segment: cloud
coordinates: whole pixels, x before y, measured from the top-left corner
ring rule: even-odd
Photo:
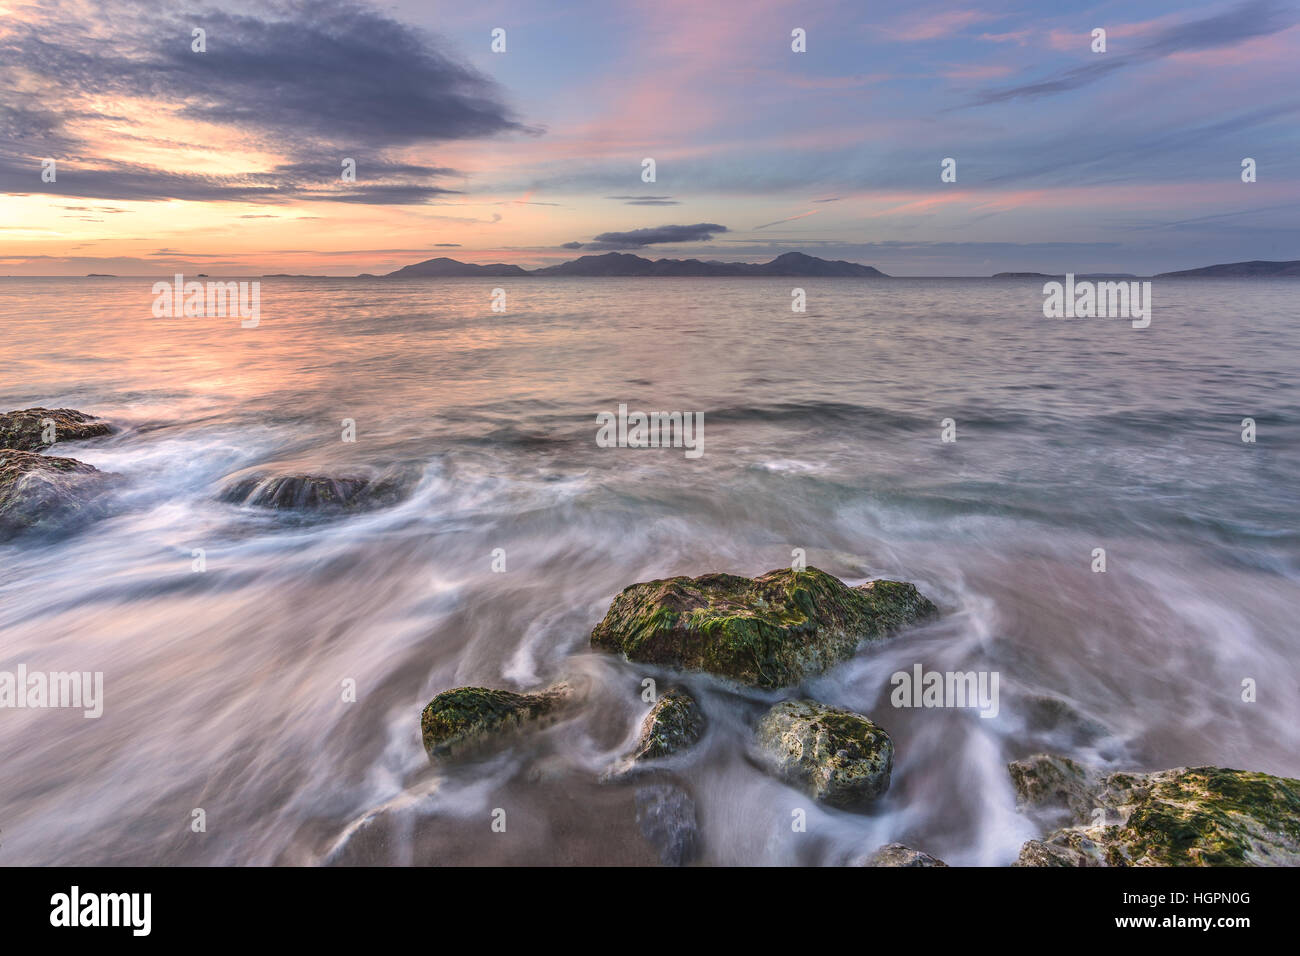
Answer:
[[[1255,38],[1279,32],[1293,26],[1300,18],[1294,9],[1288,9],[1271,0],[1247,0],[1230,10],[1198,20],[1168,26],[1155,32],[1151,39],[1127,54],[1113,45],[1106,54],[1090,54],[1094,58],[1083,65],[1069,69],[1043,80],[1002,89],[990,89],[977,94],[969,105],[986,105],[1064,92],[1086,86],[1127,67],[1155,61],[1175,54],[1230,47]]]
[[[573,241],[562,244],[560,248],[567,249],[581,249],[585,245],[581,242]]]
[[[461,175],[454,169],[388,161],[386,151],[417,145],[540,131],[522,123],[505,103],[495,82],[450,52],[444,41],[393,19],[359,0],[300,0],[251,6],[246,12],[184,12],[163,4],[132,4],[111,0],[89,19],[80,4],[54,2],[40,7],[41,15],[0,30],[0,91],[0,145],[0,191],[23,193],[45,192],[115,199],[269,201],[304,198],[385,205],[419,203],[453,190],[430,184],[430,179]],[[222,176],[204,175],[179,161],[168,169],[121,161],[96,143],[108,136],[101,108],[106,101],[124,115],[118,122],[128,129],[172,116],[180,127],[231,131],[229,141],[194,142],[188,150],[234,151],[260,148],[291,157],[269,171]],[[342,156],[357,158],[359,180],[347,190],[336,189]],[[43,184],[38,176],[40,157],[62,157],[57,184]],[[191,51],[191,27],[205,29],[207,52]],[[154,137],[127,133],[162,152],[167,145],[154,123]],[[99,32],[104,22],[113,24],[107,39]]]
[[[596,236],[590,247],[594,249],[613,250],[642,247],[655,244],[704,241],[712,239],[715,233],[724,233],[728,231],[727,227],[717,224],[702,223],[691,225],[671,225],[643,228],[625,232],[607,232]]]
[[[661,206],[680,205],[680,201],[675,200],[670,196],[649,196],[617,195],[605,197],[609,199],[623,201],[625,205],[644,206]]]

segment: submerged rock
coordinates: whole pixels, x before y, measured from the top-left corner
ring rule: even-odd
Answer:
[[[880,847],[871,854],[853,861],[850,865],[868,867],[948,867],[946,863],[933,856],[898,843],[891,843]]]
[[[625,654],[628,660],[709,672],[759,687],[786,687],[852,656],[860,643],[935,613],[937,608],[909,583],[877,580],[853,588],[817,568],[774,570],[754,579],[720,573],[651,581],[629,586],[614,599],[604,619],[593,631],[590,642],[596,647]]]
[[[400,494],[400,483],[392,476],[376,479],[365,477],[332,477],[300,474],[276,475],[258,473],[236,479],[223,488],[219,496],[220,500],[242,505],[275,509],[311,511],[336,511],[378,507],[396,501]]]
[[[672,782],[659,782],[638,788],[636,792],[636,812],[638,824],[647,840],[657,850],[661,862],[667,866],[680,866],[691,862],[697,858],[702,845],[694,799],[684,787]]]
[[[1075,821],[1040,840],[1027,841],[1016,866],[1197,866],[1300,865],[1300,780],[1216,767],[1179,768],[1152,773],[1114,773],[1098,776],[1065,759],[1041,755],[1011,764],[1013,780],[1026,805],[1062,802]]]
[[[103,496],[115,477],[74,459],[37,454],[5,448],[0,450],[0,538],[28,530],[51,531],[70,530],[104,515]]]
[[[893,744],[887,733],[863,715],[807,700],[777,703],[760,721],[755,735],[759,760],[773,774],[797,786],[819,801],[841,809],[859,809],[868,805],[889,787],[893,758]]]
[[[112,431],[108,424],[94,417],[72,409],[49,409],[37,407],[0,414],[0,449],[7,448],[26,451],[35,451],[50,447],[54,443],[85,439],[108,434]]]
[[[430,758],[439,758],[487,747],[499,739],[530,725],[539,726],[554,718],[573,697],[573,689],[568,683],[561,683],[539,692],[521,694],[508,691],[476,687],[461,687],[438,694],[424,709],[421,716],[422,739]]]

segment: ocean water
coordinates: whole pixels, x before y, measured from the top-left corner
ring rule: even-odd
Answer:
[[[52,449],[123,476],[109,517],[71,536],[0,542],[0,669],[103,671],[104,716],[59,709],[0,711],[0,864],[656,863],[658,857],[636,822],[636,784],[600,784],[599,774],[631,745],[645,711],[641,680],[680,681],[700,696],[710,727],[699,747],[669,769],[694,797],[705,864],[837,864],[896,840],[960,865],[1007,865],[1038,828],[1016,811],[1005,762],[1046,749],[1120,770],[1210,764],[1300,776],[1300,392],[1300,327],[1295,280],[1156,280],[1150,328],[1114,319],[1045,320],[1041,280],[508,279],[452,280],[263,279],[258,328],[227,318],[153,318],[151,279],[0,279],[0,406],[81,408],[118,426],[113,436]],[[638,580],[719,570],[751,575],[790,565],[793,550],[852,584],[880,576],[913,581],[942,608],[939,619],[875,644],[801,688],[764,693],[592,653],[587,637],[618,590]],[[748,730],[767,704],[802,695],[870,714],[895,740],[893,785],[870,814],[825,809],[758,769],[747,754]],[[476,761],[431,768],[420,745],[419,711],[435,693],[466,683],[526,689],[569,678],[585,695],[570,717]],[[253,467],[350,476],[394,468],[411,477],[408,494],[395,506],[332,520],[303,520],[217,501],[223,483]],[[704,413],[704,452],[597,447],[597,413],[630,408]],[[892,673],[924,669],[998,673],[999,713],[891,706]],[[808,312],[791,313],[790,288],[807,289]],[[507,289],[507,312],[491,312],[491,288]],[[1240,440],[1244,417],[1257,421],[1258,442]],[[1094,548],[1106,549],[1107,572],[1092,571]],[[955,421],[957,442],[940,441],[945,418]],[[356,442],[342,442],[343,419],[355,421]]]

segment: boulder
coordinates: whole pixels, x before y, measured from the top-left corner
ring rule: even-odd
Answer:
[[[281,510],[332,512],[377,507],[394,502],[400,495],[400,485],[394,478],[334,477],[300,474],[276,474],[256,473],[238,478],[227,484],[219,494],[220,500],[240,505]]]
[[[705,717],[696,699],[683,689],[674,687],[665,691],[642,722],[640,735],[631,752],[624,756],[601,775],[602,782],[615,780],[642,768],[649,762],[675,755],[687,749],[699,740],[706,727]]]
[[[1011,764],[1012,778],[1024,806],[1056,803],[1072,816],[1073,823],[1023,846],[1016,866],[1197,866],[1300,865],[1300,780],[1238,770],[1213,767],[1179,768],[1151,773],[1095,773],[1062,758],[1040,755]]]
[[[438,694],[424,709],[421,718],[422,740],[431,760],[487,748],[516,732],[529,727],[541,726],[552,721],[573,697],[573,688],[567,683],[560,683],[542,691],[522,694],[509,691],[477,687],[461,687]]]
[[[0,414],[0,449],[8,448],[24,451],[38,451],[49,447],[54,443],[85,439],[109,434],[111,429],[108,424],[94,417],[72,409],[49,409],[37,407]]]
[[[68,458],[48,456],[5,448],[0,450],[0,539],[25,531],[72,531],[104,514],[104,497],[115,476],[98,471],[93,466]]]
[[[774,688],[793,685],[852,656],[861,643],[936,613],[936,607],[910,583],[876,580],[853,588],[819,569],[779,569],[753,579],[721,573],[658,580],[632,585],[619,594],[591,635],[592,646],[624,654],[628,660],[711,673],[754,686]]]
[[[796,786],[820,802],[842,809],[863,809],[888,788],[893,760],[893,744],[887,733],[865,716],[809,700],[783,701],[771,708],[758,723],[755,740],[758,759],[768,771]]]
[[[868,867],[948,867],[946,863],[930,855],[898,843],[891,843],[880,847],[871,854],[853,861],[850,865]]]
[[[705,719],[702,711],[694,697],[680,688],[670,688],[660,698],[643,722],[640,736],[631,756],[633,760],[649,760],[673,755],[687,748],[699,740],[705,728]]]

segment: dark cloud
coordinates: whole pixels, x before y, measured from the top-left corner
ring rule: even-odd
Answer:
[[[701,223],[692,225],[670,225],[645,228],[624,232],[607,232],[596,236],[594,241],[589,244],[590,248],[602,250],[615,250],[642,247],[655,244],[706,241],[712,239],[714,234],[728,232],[727,227],[717,224]]]
[[[1114,41],[1108,41],[1108,52],[1096,55],[1086,64],[1066,70],[1052,78],[1007,88],[986,90],[976,95],[970,105],[985,105],[1063,92],[1088,85],[1124,68],[1164,58],[1172,54],[1230,47],[1251,39],[1288,29],[1300,20],[1295,8],[1283,6],[1272,0],[1247,0],[1230,10],[1202,19],[1167,27],[1129,53]]]
[[[453,169],[386,161],[384,151],[416,144],[485,137],[506,133],[537,133],[516,118],[492,80],[452,54],[442,41],[355,0],[301,0],[256,6],[247,12],[185,12],[163,3],[128,4],[118,1],[101,4],[95,20],[113,22],[114,43],[93,34],[80,5],[49,3],[38,22],[18,23],[0,41],[0,191],[125,199],[250,200],[273,202],[297,197],[378,204],[420,203],[453,190],[430,184],[430,180],[462,175]],[[104,118],[85,107],[95,99],[116,97],[156,99],[185,118],[229,128],[292,157],[291,161],[263,174],[224,178],[123,163],[99,156],[77,135],[78,120]],[[357,183],[335,190],[343,157],[357,158]],[[63,158],[55,185],[40,182],[40,158]],[[206,29],[207,53],[191,51],[191,28]],[[40,88],[39,105],[19,101],[17,90]]]
[[[560,248],[567,249],[579,249],[583,248],[584,244],[576,241],[573,241],[562,244]]]
[[[625,205],[642,206],[663,206],[680,205],[680,201],[675,200],[670,196],[650,196],[616,195],[605,197],[609,199],[623,201]]]
[[[457,248],[461,247],[461,243],[436,243],[435,246],[440,247]]]

